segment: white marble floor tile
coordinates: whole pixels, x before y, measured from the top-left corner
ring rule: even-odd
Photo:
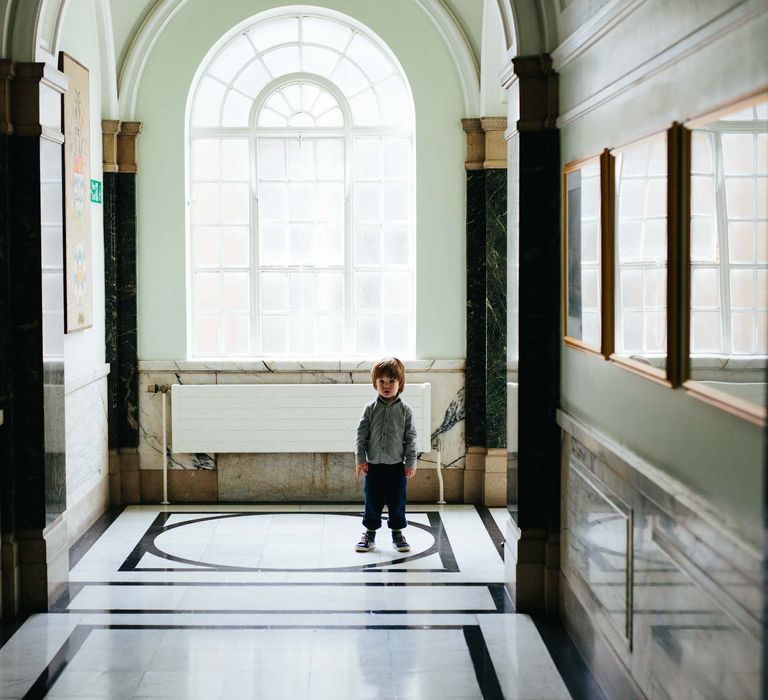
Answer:
[[[480,698],[482,694],[469,644],[480,638],[492,660],[505,698],[565,698],[569,697],[533,624],[524,616],[500,614],[486,585],[461,585],[504,582],[504,565],[474,506],[417,506],[410,509],[407,536],[412,548],[410,555],[393,551],[386,525],[380,530],[376,550],[362,555],[352,549],[361,531],[361,505],[326,506],[313,504],[282,506],[144,506],[127,508],[71,570],[72,594],[67,611],[32,617],[0,651],[0,697],[22,697],[55,657],[65,658],[63,672],[49,689],[49,697],[281,698]],[[193,562],[187,564],[136,549],[147,532],[157,532],[154,542],[161,552]],[[418,558],[436,544],[435,532],[448,550]],[[491,509],[495,521],[503,525],[506,509]],[[429,513],[436,513],[443,530],[432,530]],[[458,572],[444,567],[455,556]],[[119,568],[138,559],[136,567]]]

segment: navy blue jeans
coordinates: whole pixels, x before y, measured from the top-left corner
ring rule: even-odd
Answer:
[[[404,474],[404,465],[401,463],[396,465],[374,464],[368,464],[368,472],[365,478],[365,512],[363,520],[364,527],[369,530],[378,530],[382,524],[381,516],[385,504],[388,509],[388,525],[390,529],[404,529],[407,525],[405,514],[406,504],[406,478]]]

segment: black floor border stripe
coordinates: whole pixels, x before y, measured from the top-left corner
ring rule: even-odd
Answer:
[[[274,615],[338,615],[342,614],[411,615],[482,615],[491,614],[495,615],[506,612],[495,607],[488,609],[383,609],[315,609],[311,610],[301,609],[294,610],[288,609],[224,609],[220,610],[202,609],[184,609],[180,610],[168,609],[99,609],[77,608],[57,612],[68,614],[106,614],[121,615],[126,614],[167,615]]]
[[[124,511],[125,507],[110,507],[100,516],[70,548],[69,553],[69,568],[71,572],[74,568],[90,549]]]
[[[480,505],[476,505],[476,510],[494,545],[502,560],[504,560],[504,547],[505,537],[492,515],[487,507]]]
[[[482,630],[479,626],[463,626],[463,632],[481,692],[484,700],[505,700]]]
[[[43,670],[30,688],[23,696],[23,700],[42,700],[50,691],[70,662],[74,658],[93,631],[99,629],[122,630],[217,630],[221,629],[234,630],[353,630],[462,630],[478,683],[484,700],[505,700],[482,630],[479,625],[446,624],[424,625],[388,625],[384,624],[362,625],[336,625],[320,626],[316,624],[300,625],[173,625],[151,624],[147,625],[125,624],[95,624],[93,625],[77,625],[48,664]]]

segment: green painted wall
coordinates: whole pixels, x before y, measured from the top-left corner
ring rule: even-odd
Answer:
[[[416,107],[417,188],[417,356],[427,358],[459,358],[465,355],[464,159],[463,102],[454,63],[428,16],[411,0],[391,0],[385,3],[330,0],[322,5],[356,18],[380,36],[398,57],[410,83]],[[185,106],[193,76],[209,48],[232,27],[261,11],[284,3],[261,0],[230,0],[212,5],[206,0],[190,0],[177,14],[150,54],[139,91],[136,118],[145,124],[139,140],[138,215],[138,282],[139,356],[140,360],[184,359],[186,355],[185,144]]]
[[[764,430],[705,404],[687,394],[684,389],[669,389],[587,354],[563,347],[561,359],[561,405],[567,412],[696,490],[731,514],[755,526],[761,526],[763,507]],[[768,84],[768,17],[764,12],[760,17],[703,43],[694,52],[649,75],[626,92],[614,95],[561,126],[562,163],[601,153],[602,148],[619,146],[724,104]],[[560,70],[560,114],[567,115],[606,85],[667,50],[698,27],[706,32],[713,17],[731,5],[739,10],[736,0],[706,3],[648,0],[631,15],[631,33],[623,23]]]

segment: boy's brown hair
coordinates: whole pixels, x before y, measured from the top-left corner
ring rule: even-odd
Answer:
[[[403,363],[398,359],[394,357],[382,359],[375,363],[371,370],[371,376],[372,384],[375,389],[377,379],[385,376],[393,378],[399,382],[398,395],[402,392],[405,387],[405,369]]]

